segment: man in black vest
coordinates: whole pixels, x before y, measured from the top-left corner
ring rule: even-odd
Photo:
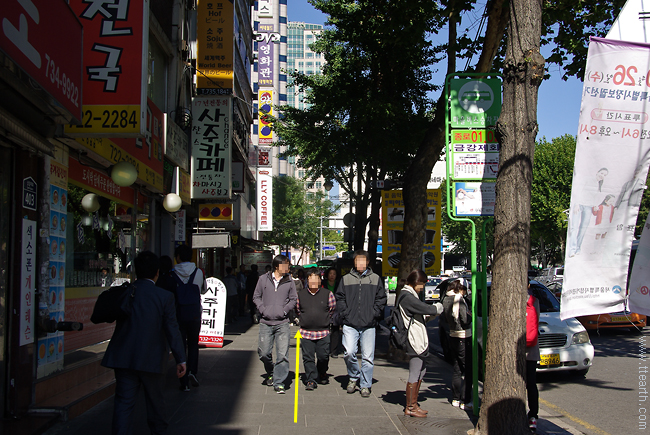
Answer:
[[[303,354],[303,363],[305,370],[305,381],[306,390],[314,390],[317,386],[317,381],[322,384],[328,384],[327,372],[329,363],[330,338],[329,333],[330,320],[336,306],[336,301],[333,293],[322,287],[320,275],[317,271],[312,271],[307,275],[308,287],[298,291],[298,301],[296,307],[299,318],[301,341],[301,350]],[[314,355],[316,355],[317,361],[316,365]]]

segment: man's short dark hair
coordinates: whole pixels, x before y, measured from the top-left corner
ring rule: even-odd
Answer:
[[[230,267],[226,267],[225,271],[227,275],[230,275],[232,272],[233,268],[229,266]]]
[[[272,262],[272,269],[273,271],[278,270],[280,264],[288,263],[289,262],[288,258],[284,255],[282,254],[278,254],[280,255],[275,256]]]
[[[181,262],[187,262],[191,261],[192,255],[192,249],[187,245],[179,245],[175,250],[175,257],[179,257]]]
[[[250,267],[251,271],[255,272],[259,269],[258,268],[257,264],[252,264]]]
[[[369,261],[369,255],[367,251],[363,250],[358,250],[354,252],[353,257],[353,261],[359,256],[364,256],[367,261]]]
[[[137,279],[154,279],[159,270],[160,266],[160,261],[157,255],[150,251],[141,251],[136,257],[134,262]]]

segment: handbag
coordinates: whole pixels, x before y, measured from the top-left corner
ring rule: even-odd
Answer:
[[[117,320],[127,318],[131,316],[136,287],[132,284],[127,282],[119,286],[113,287],[102,292],[98,297],[96,302],[90,319],[92,323],[96,324],[103,323],[111,323]]]

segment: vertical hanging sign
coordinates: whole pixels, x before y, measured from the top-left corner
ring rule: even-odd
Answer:
[[[34,342],[34,307],[36,276],[35,240],[36,224],[34,221],[23,219],[22,234],[21,282],[20,283],[21,290],[20,313],[20,323],[19,346],[29,344]]]
[[[197,95],[229,95],[233,93],[233,64],[234,42],[234,6],[232,0],[225,0],[217,2],[210,0],[198,0],[197,7]]]
[[[272,196],[272,162],[271,157],[272,147],[259,147],[258,155],[257,182],[257,202],[256,206],[257,214],[257,231],[270,231],[273,229]]]
[[[272,124],[269,118],[273,116],[273,91],[265,89],[258,92],[259,111],[258,117],[259,123],[258,140],[258,144],[269,144],[273,143],[273,135]]]
[[[273,87],[274,83],[274,48],[276,37],[277,36],[278,41],[280,35],[274,33],[274,24],[259,24],[258,29],[258,33],[255,34],[255,38],[258,42],[258,58],[257,62],[258,66],[258,83],[259,87]]]
[[[231,164],[232,160],[231,147],[231,127],[232,109],[230,97],[198,97],[193,100],[192,151],[191,171],[192,179],[192,199],[198,199],[231,198]]]

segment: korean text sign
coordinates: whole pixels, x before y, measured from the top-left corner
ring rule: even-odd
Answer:
[[[208,289],[206,293],[202,295],[202,323],[199,338],[199,344],[209,347],[215,347],[219,348],[223,346],[223,342],[227,293],[226,287],[221,280],[211,277],[206,279]]]
[[[501,81],[498,79],[483,79],[479,80],[471,78],[452,79],[450,83],[451,121],[451,127],[472,128],[478,128],[496,125],[498,119],[501,111]]]
[[[273,134],[272,123],[269,118],[273,116],[273,91],[269,89],[261,89],[258,93],[259,114],[258,119],[259,124],[258,129],[258,144],[269,144],[273,143]]]
[[[191,163],[192,183],[192,199],[220,198],[231,198],[231,166],[232,158],[231,143],[232,133],[231,129],[232,109],[230,97],[198,97],[193,100],[193,121],[191,138],[192,142],[192,159]]]
[[[592,37],[589,45],[579,122],[569,214],[561,311],[561,319],[585,315],[623,311],[626,297],[627,272],[637,218],[650,162],[650,134],[647,109],[649,99],[650,77],[649,69],[650,45],[602,39]],[[634,297],[642,297],[630,286],[630,304],[633,305]]]
[[[82,92],[82,25],[64,0],[33,0],[29,1],[6,0],[0,8],[0,20],[2,27],[0,34],[0,48],[71,114],[78,120],[81,120]]]
[[[211,0],[198,0],[197,9],[197,91],[199,95],[227,95],[233,93],[233,64],[234,42],[234,5],[232,0],[215,1]]]
[[[255,38],[258,42],[258,85],[261,87],[273,87],[274,83],[274,48],[276,37],[273,24],[259,24],[258,29],[258,33],[255,34]],[[279,39],[279,34],[276,35]]]
[[[145,134],[144,127],[146,103],[146,67],[148,48],[149,3],[145,0],[118,0],[106,1],[70,0],[70,5],[81,21],[84,29],[83,48],[83,112],[80,126],[66,126],[66,134],[81,136],[130,137],[137,137]]]
[[[32,343],[34,342],[34,318],[35,312],[34,308],[36,280],[36,222],[24,219],[22,222],[22,247],[21,270],[21,282],[20,321],[19,346]]]

